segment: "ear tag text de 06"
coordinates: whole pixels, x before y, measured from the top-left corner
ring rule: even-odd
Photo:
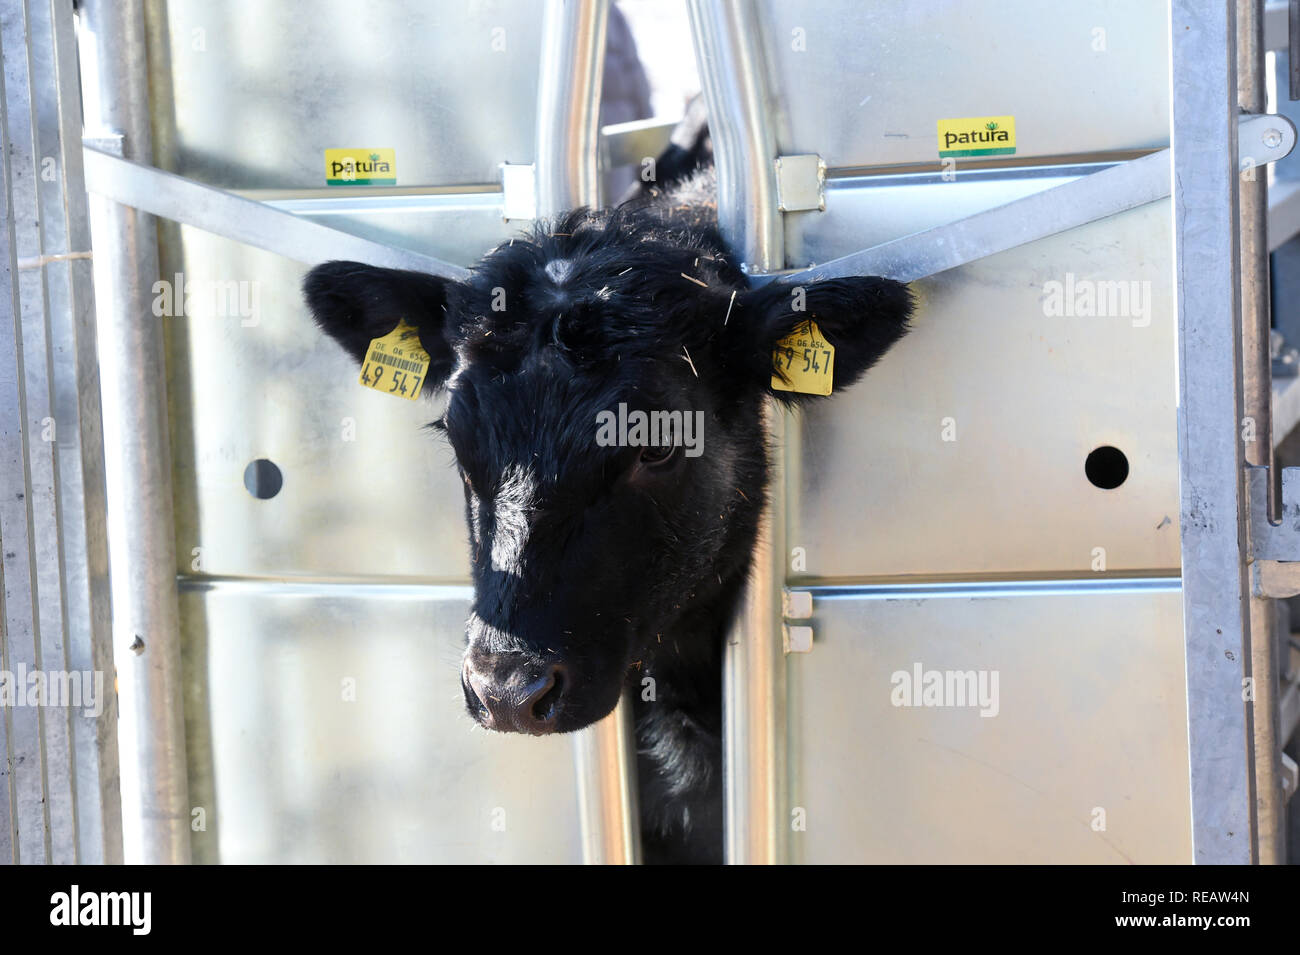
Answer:
[[[417,330],[400,318],[397,326],[388,334],[371,341],[363,362],[359,382],[365,387],[414,401],[420,394],[431,360],[421,344]]]
[[[800,325],[790,334],[776,343],[773,355],[774,367],[783,372],[788,380],[783,381],[775,372],[771,379],[771,387],[776,390],[826,396],[832,393],[833,377],[834,346],[823,337],[815,322],[809,321]]]

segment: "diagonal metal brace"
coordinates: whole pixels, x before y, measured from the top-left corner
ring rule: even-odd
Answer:
[[[420,253],[390,246],[316,223],[276,208],[139,163],[124,159],[87,145],[83,149],[87,190],[121,204],[312,265],[334,259],[350,259],[377,266],[415,270],[457,280],[467,279],[469,270]]]
[[[755,282],[779,278],[784,282],[812,282],[825,278],[864,275],[881,275],[905,282],[920,279],[1170,196],[1171,150],[1165,149],[1103,170],[944,225],[906,236],[801,271],[755,277]]]

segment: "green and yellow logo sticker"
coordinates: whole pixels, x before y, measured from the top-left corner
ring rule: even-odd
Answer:
[[[966,118],[942,119],[937,122],[939,156],[943,158],[954,157],[972,157],[1015,154],[1016,150],[1015,116],[991,116]]]
[[[330,186],[373,186],[396,185],[396,174],[395,151],[390,148],[376,149],[325,149],[326,184]]]

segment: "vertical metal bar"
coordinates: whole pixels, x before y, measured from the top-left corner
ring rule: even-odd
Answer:
[[[1250,643],[1243,510],[1243,453],[1238,431],[1242,411],[1240,270],[1237,197],[1238,167],[1234,5],[1173,0],[1171,8],[1173,195],[1178,330],[1180,505],[1193,851],[1196,863],[1250,863],[1255,856],[1250,710],[1242,698],[1243,679],[1249,676]]]
[[[53,362],[55,417],[59,424],[61,517],[68,667],[75,672],[104,675],[98,716],[75,716],[73,722],[79,863],[121,863],[122,844],[117,737],[117,695],[113,689],[113,674],[103,437],[92,262],[85,256],[91,247],[88,203],[82,168],[82,109],[72,0],[47,0],[32,7],[33,30],[41,45],[34,56],[46,98],[42,106],[41,156],[55,158],[58,174],[42,224],[48,231],[46,250],[70,256],[48,266],[52,344],[59,357]]]
[[[732,864],[776,864],[784,861],[787,848],[784,823],[785,665],[780,637],[780,589],[784,576],[784,477],[779,451],[772,451],[769,505],[762,519],[742,614],[728,639],[724,669],[724,779],[727,861]],[[718,186],[718,212],[722,233],[750,275],[770,272],[784,267],[783,223],[776,202],[775,164],[776,148],[755,8],[744,0],[689,0],[688,9],[714,147]],[[780,449],[786,423],[783,414],[770,402],[764,413],[770,447]]]
[[[48,335],[48,309],[44,268],[23,265],[40,261],[45,251],[43,228],[45,211],[36,128],[39,92],[33,72],[32,40],[27,4],[20,1],[7,4],[3,15],[5,92],[8,120],[11,199],[14,212],[16,249],[20,267],[18,279],[23,343],[28,461],[31,484],[27,494],[32,522],[33,568],[35,574],[37,657],[27,663],[41,672],[66,672],[59,503],[58,454],[52,390],[52,350]],[[43,816],[48,838],[48,862],[68,865],[76,860],[70,708],[43,704],[38,714]]]
[[[48,855],[44,812],[38,707],[18,706],[16,694],[26,692],[14,671],[39,659],[35,617],[36,604],[24,371],[14,215],[12,202],[7,97],[3,78],[0,74],[0,209],[3,213],[3,229],[0,233],[0,472],[0,606],[0,669],[6,673],[5,705],[0,706],[0,832],[0,859],[15,862],[44,862]]]
[[[1268,228],[1268,166],[1248,164],[1239,180],[1239,200],[1242,307],[1243,411],[1246,419],[1254,422],[1253,439],[1244,445],[1246,463],[1269,468],[1269,514],[1276,517],[1280,502],[1278,472],[1273,466],[1270,330],[1271,326]],[[1255,780],[1260,863],[1278,864],[1283,861],[1283,808],[1285,804],[1281,773],[1281,752],[1278,742],[1277,642],[1275,601],[1251,595],[1249,606],[1249,626],[1254,704],[1253,713]],[[1241,112],[1261,114],[1267,110],[1264,68],[1264,0],[1237,0],[1237,101]]]
[[[579,206],[600,206],[599,147],[599,114],[609,0],[547,0],[543,20],[541,60],[539,70],[536,166],[539,215],[550,215]]]
[[[601,198],[598,168],[599,131],[598,120],[609,0],[545,0],[537,111],[536,184],[539,216],[549,216],[580,206],[599,207]],[[626,693],[611,716],[573,736],[584,859],[589,864],[636,864],[640,857],[639,815],[637,809],[635,745],[630,698]]]
[[[186,771],[168,416],[162,319],[153,316],[151,289],[159,274],[154,218],[95,196],[91,208],[101,358],[106,474],[109,497],[117,503],[110,516],[109,535],[114,621],[114,650],[121,706],[119,730],[125,858],[127,862],[186,863],[190,861],[188,789]],[[83,9],[90,47],[83,52],[83,74],[97,81],[101,115],[87,117],[88,133],[121,133],[125,158],[148,163],[151,158],[145,30],[141,0],[86,0]]]
[[[775,161],[776,145],[770,122],[770,105],[765,86],[762,57],[754,5],[746,0],[689,0],[688,6],[697,62],[706,102],[718,178],[718,211],[721,230],[749,274],[760,274],[781,269],[784,265],[783,220],[777,208]]]

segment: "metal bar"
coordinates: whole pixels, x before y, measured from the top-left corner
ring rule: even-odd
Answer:
[[[580,206],[600,206],[598,163],[599,136],[598,117],[609,0],[547,0],[544,16],[537,113],[536,185],[539,217],[549,216]],[[584,859],[587,864],[637,864],[641,850],[636,776],[635,745],[630,699],[625,693],[614,712],[600,722],[573,735]]]
[[[756,11],[744,0],[689,0],[688,7],[696,58],[708,112],[718,178],[718,213],[721,230],[747,273],[762,274],[784,267],[783,220],[776,207],[776,145],[769,119],[770,111],[764,81]]]
[[[1174,233],[1178,330],[1180,508],[1193,854],[1196,863],[1250,863],[1256,855],[1250,711],[1242,699],[1243,679],[1250,675],[1245,541],[1243,531],[1242,447],[1238,438],[1241,416],[1239,260],[1236,189],[1238,174],[1234,6],[1172,0],[1171,22]]]
[[[1289,99],[1293,101],[1300,100],[1300,0],[1289,0],[1285,6],[1286,29],[1277,31],[1277,40],[1265,43],[1268,50],[1286,49],[1290,57],[1289,64]],[[1270,14],[1275,9],[1283,8],[1281,4],[1270,4]],[[1272,19],[1280,19],[1275,15]]]
[[[0,76],[0,205],[4,227],[0,234],[0,293],[10,314],[0,322],[0,542],[0,652],[0,670],[12,674],[19,663],[28,666],[38,659],[39,636],[36,632],[36,588],[31,520],[29,457],[14,213],[12,202],[8,108],[4,77]],[[0,861],[41,862],[47,859],[38,707],[0,705]],[[6,695],[20,691],[18,686],[5,686]]]
[[[635,864],[640,859],[640,836],[635,755],[635,739],[630,692],[625,692],[614,712],[597,724],[574,735],[583,858],[586,864]]]
[[[159,276],[155,223],[150,215],[103,197],[95,197],[91,210],[99,332],[108,497],[116,503],[109,525],[114,651],[121,707],[119,730],[125,860],[132,863],[189,863],[189,806],[180,660],[180,642],[164,348],[161,321],[151,313],[152,286]],[[88,0],[83,6],[87,39],[96,49],[83,49],[83,73],[95,77],[101,98],[101,116],[87,116],[87,125],[122,135],[125,157],[147,165],[151,157],[144,20],[141,0]],[[102,154],[87,153],[87,173],[106,170]]]
[[[951,223],[910,235],[781,277],[796,282],[851,275],[882,275],[902,281],[913,281],[1158,200],[1170,195],[1170,150],[1164,150],[1102,170]]]
[[[72,0],[51,0],[32,8],[33,23],[48,21],[48,36],[41,36],[50,58],[47,93],[54,113],[48,148],[43,140],[41,155],[56,157],[59,189],[54,192],[42,225],[59,231],[47,237],[46,252],[74,256],[46,266],[51,309],[51,336],[58,358],[53,364],[59,459],[68,666],[75,672],[103,675],[104,687],[99,715],[74,717],[77,844],[78,861],[83,864],[121,863],[122,843],[117,732],[117,695],[112,689],[113,670],[107,532],[107,508],[92,263],[81,255],[90,248],[91,238],[81,150],[82,106]]]
[[[468,270],[414,251],[396,248],[346,233],[255,201],[169,173],[128,157],[121,158],[87,145],[84,155],[87,189],[114,202],[210,232],[308,264],[317,264],[334,259],[351,259],[378,266],[417,270],[460,281],[468,277]]]
[[[1248,464],[1268,468],[1267,474],[1275,477],[1271,411],[1270,290],[1268,223],[1268,168],[1247,156],[1238,181],[1242,321],[1243,419],[1255,424],[1242,452]],[[1277,743],[1278,713],[1276,606],[1271,599],[1251,595],[1249,599],[1249,628],[1253,698],[1253,725],[1258,855],[1260,863],[1279,864],[1284,860],[1284,798],[1281,773],[1281,750]],[[1237,0],[1237,100],[1239,109],[1246,114],[1263,114],[1267,108],[1264,69],[1264,0]],[[1278,481],[1269,481],[1267,507],[1269,515],[1278,513]],[[1257,129],[1245,149],[1261,143]],[[1245,126],[1239,126],[1239,143],[1244,144]]]
[[[537,128],[537,198],[540,215],[549,215],[578,206],[599,207],[600,203],[599,148],[600,142],[598,122],[609,0],[546,0],[542,32],[542,49],[539,77]]]
[[[36,657],[25,662],[36,671],[67,672],[59,503],[58,446],[50,429],[57,426],[54,414],[52,344],[49,337],[47,291],[43,269],[23,269],[24,262],[44,254],[44,225],[50,197],[40,175],[41,153],[37,144],[38,102],[43,91],[35,85],[31,24],[26,4],[12,4],[3,20],[5,94],[8,119],[11,200],[14,211],[16,248],[20,265],[19,288],[25,386],[25,422],[29,428],[40,427],[27,441],[30,486],[27,491],[33,547],[32,551],[36,601]],[[38,743],[46,860],[59,865],[76,862],[76,811],[73,788],[70,708],[46,704],[37,712]]]
[[[770,453],[769,503],[762,518],[742,613],[728,638],[724,668],[724,779],[726,859],[731,864],[773,864],[785,861],[785,664],[781,636],[780,600],[784,579],[784,472],[778,451]],[[742,0],[690,0],[688,8],[696,56],[710,119],[718,181],[718,215],[723,235],[751,275],[770,273],[784,266],[783,222],[777,207],[775,160],[777,154],[755,8]],[[764,413],[770,448],[784,448],[785,416],[770,402]]]

